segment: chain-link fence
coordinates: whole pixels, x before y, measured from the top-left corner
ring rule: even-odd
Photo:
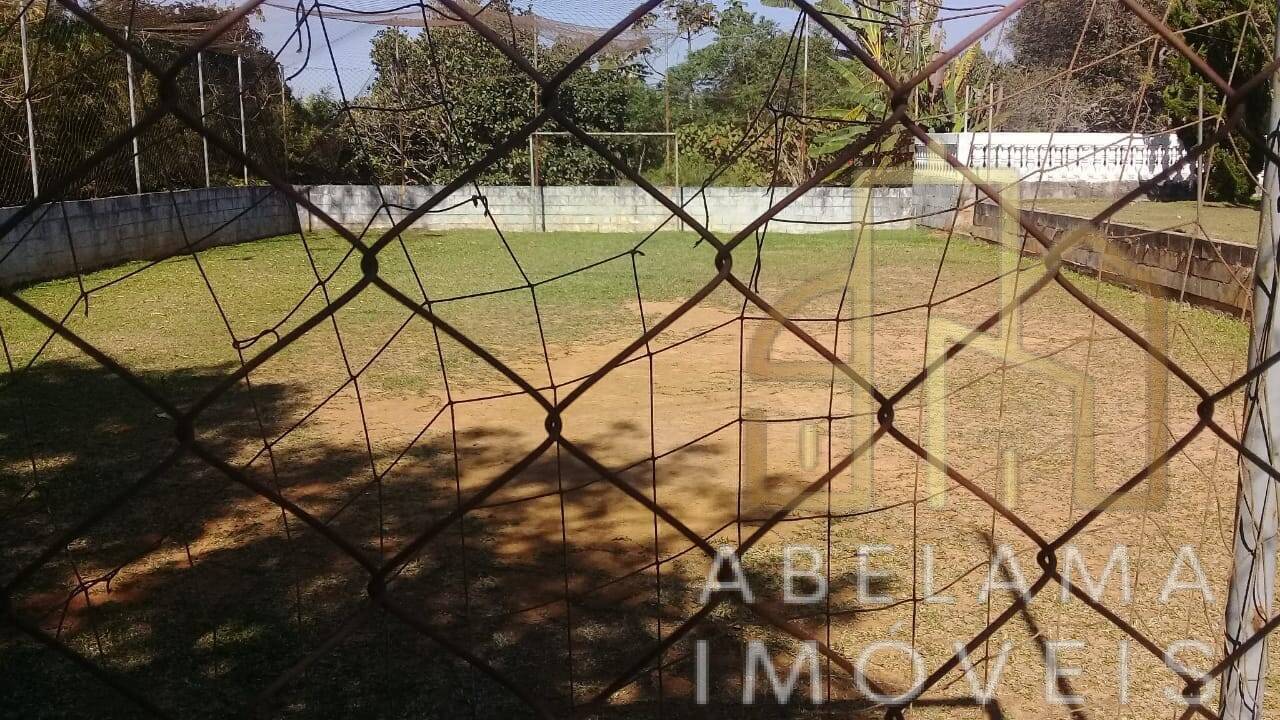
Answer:
[[[429,8],[471,28],[537,88],[536,109],[419,205],[387,196],[362,230],[338,220],[284,176],[287,149],[226,131],[240,123],[232,97],[215,98],[213,112],[190,95],[192,72],[213,72],[208,52],[262,4],[253,1],[211,20],[175,52],[128,37],[114,12],[68,1],[60,3],[92,50],[58,82],[87,83],[108,64],[92,58],[128,53],[140,89],[132,124],[126,108],[85,109],[106,140],[86,155],[45,162],[35,198],[4,218],[0,234],[19,245],[24,222],[67,199],[129,189],[133,154],[168,177],[156,187],[203,187],[194,160],[206,140],[221,175],[257,178],[338,241],[336,249],[304,231],[279,322],[247,335],[237,323],[248,309],[231,279],[275,282],[261,254],[233,270],[206,256],[201,237],[188,238],[186,285],[148,289],[171,305],[115,308],[125,319],[181,314],[181,295],[207,295],[204,321],[225,325],[232,360],[186,376],[156,373],[158,358],[190,351],[186,325],[158,326],[157,348],[115,347],[112,333],[76,322],[93,316],[90,300],[162,263],[60,287],[71,309],[53,312],[56,291],[0,289],[29,329],[6,322],[11,451],[5,453],[16,517],[34,497],[52,520],[44,532],[15,521],[4,579],[5,623],[22,645],[10,657],[39,669],[30,685],[6,689],[15,707],[172,716],[230,713],[428,715],[527,713],[543,717],[704,712],[708,637],[749,626],[809,648],[830,673],[811,696],[834,711],[893,717],[958,712],[1003,716],[1009,699],[967,695],[954,676],[979,664],[1000,675],[989,645],[1041,599],[1066,589],[1144,662],[1154,660],[1187,703],[1180,716],[1251,717],[1267,686],[1264,643],[1273,629],[1275,499],[1266,379],[1280,356],[1271,346],[1276,242],[1265,203],[1248,369],[1210,384],[1183,366],[1165,341],[1068,272],[1068,255],[1082,247],[1108,258],[1103,229],[1117,212],[1234,136],[1280,164],[1272,146],[1245,123],[1246,103],[1268,84],[1280,58],[1249,79],[1226,80],[1166,24],[1135,0],[1122,5],[1221,95],[1223,121],[1177,161],[1108,205],[1079,232],[1049,233],[1009,199],[1012,182],[970,168],[933,139],[912,108],[919,89],[1032,0],[1014,1],[992,11],[967,36],[899,76],[878,61],[865,35],[851,36],[833,11],[795,0],[801,22],[825,31],[885,89],[885,111],[793,187],[768,189],[768,209],[726,237],[708,230],[699,195],[672,198],[566,111],[565,87],[605,47],[659,9],[663,0],[642,3],[549,75],[468,4],[439,0]],[[856,348],[846,356],[796,308],[760,289],[766,231],[810,192],[883,150],[894,136],[915,138],[960,175],[950,212],[991,201],[1018,244],[1000,278],[1021,278],[996,305],[891,384],[874,376]],[[1020,316],[1055,286],[1088,313],[1090,330],[1107,325],[1193,398],[1194,422],[1155,424],[1171,438],[1050,533],[1028,520],[1012,495],[963,470],[903,410],[993,337],[1009,339]],[[824,524],[827,564],[842,550],[831,526],[878,510],[832,510],[832,485],[871,458],[906,452],[931,484],[902,504],[913,512],[950,488],[1030,548],[1038,574],[1010,602],[967,611],[981,623],[939,662],[898,672],[870,672],[832,622],[865,610],[793,615],[793,608],[741,590],[735,573],[815,499],[828,498],[825,510],[802,518]],[[1225,542],[1235,548],[1224,649],[1207,670],[1194,671],[1149,633],[1149,622],[1071,582],[1067,550],[1084,534],[1113,521],[1115,507],[1145,493],[1189,447],[1208,436],[1241,460],[1240,510]],[[660,312],[647,305],[639,246],[538,278],[517,256],[478,181],[542,131],[566,132],[576,148],[641,190],[695,238],[703,267]],[[826,466],[797,486],[768,485],[759,504],[747,485],[769,474],[754,461],[746,426],[768,423],[743,407],[744,326],[763,321],[850,389],[852,411],[826,410]],[[684,496],[681,481],[706,470],[676,459],[705,436],[659,451],[660,373],[665,351],[727,328],[738,348],[728,371],[738,387],[729,465],[738,485]],[[492,327],[450,320],[449,302],[494,294],[483,287],[433,295],[432,278],[485,271],[412,254],[405,235],[457,200],[480,205],[522,278],[504,291],[528,296],[533,313],[521,320],[534,361],[494,349]],[[542,312],[555,304],[552,281],[584,277],[606,262],[624,266],[641,332],[608,349],[607,358],[554,377]],[[391,426],[426,425],[388,457],[373,432],[369,368],[403,342],[419,348],[405,367],[432,366],[444,376],[443,402],[433,415],[389,414]],[[598,576],[582,577],[576,536],[627,522],[652,525],[646,563],[630,571],[601,560]],[[480,512],[498,529],[550,524],[550,533],[512,539],[513,554],[540,558],[535,570],[504,581],[478,558],[493,550],[477,525]],[[109,594],[118,574],[140,562],[152,577],[132,592],[173,596],[152,613],[97,626],[93,604],[129,603]],[[339,452],[298,430],[340,393],[352,393],[344,422],[360,429],[357,449]],[[77,415],[102,419],[82,441],[109,458],[122,437],[144,446],[89,466],[40,436]],[[593,395],[621,406],[638,396],[648,430],[619,422],[586,442],[573,412]],[[497,424],[538,415],[542,433],[505,444],[501,435],[460,431],[459,419],[479,403],[508,403]],[[289,407],[294,391],[270,378],[282,363],[335,381],[337,389],[314,406]],[[393,467],[440,458],[451,483],[441,497],[390,482]],[[454,361],[514,390],[464,399],[449,384]],[[5,158],[15,167],[27,153],[25,105],[7,102]],[[853,260],[836,282],[844,312],[871,277]],[[361,330],[350,317],[388,305],[405,316],[401,325]],[[694,333],[686,325],[725,296],[738,308],[728,319]],[[721,585],[701,594],[680,573],[683,562],[712,566]],[[35,362],[49,346],[81,360],[54,379]],[[830,424],[855,417],[865,424],[846,449],[832,446]],[[490,452],[483,479],[461,480],[460,459]],[[48,158],[69,128],[42,128],[32,143]],[[623,467],[603,456],[638,437],[641,459]],[[264,545],[241,543],[240,533],[278,523],[279,535]],[[916,614],[927,608],[914,578],[906,596],[916,641]],[[1243,395],[1247,411],[1241,432],[1220,411]],[[352,535],[351,516],[378,517],[373,537]],[[277,456],[300,435],[308,448],[291,467]],[[1222,710],[1196,699],[1212,683],[1224,684]],[[854,197],[873,198],[877,169],[860,176]],[[326,12],[316,5],[298,8],[300,32]],[[330,498],[338,478],[356,478],[350,499]],[[449,426],[430,448],[418,443],[441,417]],[[924,310],[947,302],[936,276]],[[586,508],[565,499],[574,492],[603,493]],[[502,599],[518,607],[485,616],[482,605]],[[46,590],[67,574],[75,578],[70,595]],[[705,522],[708,505],[728,512],[724,525]],[[1138,386],[1137,372],[1119,367],[1117,383]],[[799,114],[785,103],[773,107],[775,121]],[[166,529],[173,524],[203,528],[197,537]],[[48,486],[49,478],[75,478],[75,488]],[[371,357],[352,350],[375,335]],[[341,358],[339,367],[322,371],[320,357]],[[110,385],[131,399],[93,394]],[[748,710],[715,704],[713,712],[734,715]],[[1263,197],[1276,198],[1273,172]],[[6,38],[5,63],[18,57]],[[1098,277],[1123,274],[1100,264]],[[39,74],[25,97],[40,94]],[[629,397],[622,381],[644,388]]]

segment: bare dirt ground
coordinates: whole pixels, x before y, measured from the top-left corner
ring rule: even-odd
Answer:
[[[158,700],[212,716],[281,686],[267,709],[280,716],[452,717],[472,710],[483,717],[528,713],[521,701],[401,619],[368,607],[365,570],[312,527],[200,461],[184,457],[102,527],[36,576],[17,606],[32,621],[125,678],[160,678],[147,688]],[[482,659],[558,713],[588,701],[698,611],[711,560],[688,536],[561,448],[551,445],[513,479],[436,535],[392,578],[389,593],[403,613]],[[563,435],[714,547],[737,545],[874,431],[876,404],[809,347],[782,330],[723,288],[582,394],[563,415]],[[269,363],[202,423],[199,436],[222,458],[318,519],[375,564],[390,558],[544,442],[546,412],[503,377],[481,367],[453,373],[446,388],[438,363],[412,386],[327,381],[344,373],[335,355],[314,353],[304,376],[296,362]],[[1013,324],[987,332],[895,405],[894,427],[1009,507],[1040,537],[1054,539],[1196,423],[1196,394],[1060,289],[1051,285],[1020,309]],[[983,593],[994,548],[1008,545],[1028,585],[1040,578],[1034,542],[980,499],[888,435],[871,452],[795,507],[745,556],[745,569],[756,597],[892,694],[908,689],[914,670],[902,647],[915,649],[927,676],[1012,605],[1015,589]],[[1180,658],[1200,670],[1219,652],[1236,474],[1234,456],[1218,439],[1202,433],[1121,507],[1099,517],[1072,541],[1095,579],[1119,547],[1128,555],[1129,594],[1117,566],[1101,600],[1162,648],[1182,641]],[[1170,717],[1180,686],[1159,660],[1078,599],[1064,603],[1051,582],[972,654],[978,678],[996,677],[999,707],[1006,717]],[[996,251],[951,265],[938,238],[930,262],[882,251],[874,264],[874,296],[857,302],[829,292],[792,305],[800,326],[890,395],[1037,275],[1033,268],[1000,279]],[[801,653],[797,640],[728,602],[611,695],[608,715],[707,716],[695,702],[695,640],[707,640],[709,700],[727,715],[813,715],[807,676],[797,687],[797,704],[778,708],[756,684],[763,706],[741,706],[746,643],[762,641],[782,669]],[[673,298],[624,304],[614,324],[582,341],[508,344],[499,355],[555,402],[680,303]],[[1211,391],[1241,372],[1243,331],[1218,315],[1162,303],[1170,355]],[[962,673],[952,670],[911,709],[912,718],[984,718]],[[803,570],[815,557],[828,592],[809,603],[783,604],[783,559],[788,545],[813,549],[795,557]],[[48,664],[29,641],[12,640],[9,659],[35,665],[19,694],[57,696],[72,671]],[[857,717],[865,694],[839,661],[822,660],[818,692],[823,703]],[[1099,302],[1154,340],[1144,298],[1073,276]],[[764,272],[759,287],[770,303],[807,296],[807,280]],[[1196,570],[1174,564],[1190,547],[1215,595],[1185,588],[1161,597],[1170,574],[1190,585]],[[1046,701],[1046,656],[1055,651],[1065,673],[1054,689],[1082,698],[1077,706]],[[146,415],[123,412],[94,428],[108,448],[113,432],[137,432]],[[75,700],[114,708],[112,691],[78,680]],[[113,380],[69,373],[43,389],[72,395],[86,383]],[[433,343],[429,326],[416,320],[404,343]],[[1240,414],[1237,397],[1218,411],[1228,428]],[[40,469],[78,461],[45,451]]]

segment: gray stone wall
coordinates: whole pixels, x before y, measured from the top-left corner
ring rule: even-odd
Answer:
[[[491,186],[482,188],[494,221],[503,229],[546,231],[638,232],[659,228],[677,230],[683,226],[662,204],[638,187],[598,186],[571,186],[532,188],[525,186]],[[342,186],[322,185],[302,189],[318,208],[341,224],[353,229],[388,227],[441,190],[431,186]],[[717,233],[737,232],[790,192],[790,188],[752,188],[712,187],[699,197],[697,188],[660,188],[678,204],[685,199],[688,213]],[[826,229],[847,229],[855,220],[854,189],[821,187],[810,191],[781,213],[770,225],[771,232],[816,232]],[[492,227],[483,206],[471,188],[463,188],[437,204],[438,209],[415,221],[414,228],[439,230]],[[910,229],[911,187],[874,189],[870,220],[889,228]],[[321,230],[324,222],[300,207],[299,214],[303,229]]]
[[[1105,278],[1138,288],[1148,282],[1161,288],[1161,294],[1237,313],[1247,308],[1250,297],[1248,290],[1257,250],[1252,246],[1217,240],[1209,241],[1182,233],[1147,229],[1113,223],[1106,227],[1108,245],[1123,262],[1107,264]],[[1089,226],[1088,219],[1039,211],[1022,210],[1022,218],[1037,225],[1051,241],[1057,241],[1076,228]],[[975,208],[972,234],[993,242],[1002,242],[1001,223],[1014,221],[992,203],[982,203]],[[1077,246],[1063,255],[1067,263],[1079,269],[1096,273],[1102,262],[1099,253]],[[1032,236],[1026,243],[1027,250],[1036,253],[1045,251]],[[1019,224],[1017,236],[1019,244],[1028,237],[1025,229]]]
[[[133,260],[158,259],[188,252],[191,245],[200,248],[236,243],[296,232],[297,215],[290,200],[267,187],[224,187],[153,193],[46,204],[0,238],[0,285],[6,286],[72,275]],[[0,224],[14,216],[20,208],[0,208]]]

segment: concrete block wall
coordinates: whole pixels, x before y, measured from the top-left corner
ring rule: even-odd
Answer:
[[[972,186],[956,183],[919,183],[913,187],[910,215],[915,219],[915,224],[933,229],[947,230],[955,223],[962,225],[966,224],[964,216],[957,218],[957,207],[960,203],[961,192],[965,190],[966,204],[971,201]],[[959,212],[963,213],[967,210],[962,208]]]
[[[322,221],[269,187],[221,187],[49,203],[0,239],[0,284],[5,286],[64,277],[129,261],[164,258],[188,252],[188,242],[202,248],[295,233],[299,227],[313,232],[326,228]],[[502,229],[530,231],[642,232],[661,227],[674,230],[681,227],[662,204],[637,187],[590,186],[566,187],[484,186],[488,211]],[[358,232],[369,226],[380,229],[391,226],[439,191],[440,187],[322,185],[299,188],[315,205],[343,225]],[[787,188],[716,188],[708,188],[704,198],[695,198],[697,188],[683,188],[689,212],[717,233],[735,233],[791,191]],[[814,188],[785,210],[770,225],[774,232],[811,232],[847,229],[855,218],[855,190],[848,188]],[[417,228],[440,230],[492,227],[485,206],[470,187],[454,193],[413,224]],[[891,228],[911,228],[911,188],[876,188],[872,193],[871,220]],[[0,223],[13,216],[20,208],[0,208]],[[678,203],[682,195],[678,188],[663,188]]]
[[[67,276],[132,260],[155,259],[189,252],[188,242],[202,248],[295,233],[299,229],[321,231],[325,224],[268,187],[198,189],[55,203],[44,206],[0,239],[0,285],[6,286]],[[665,207],[636,187],[555,187],[493,186],[483,188],[493,219],[505,230],[631,232],[679,228]],[[1113,248],[1171,294],[1234,311],[1246,307],[1248,280],[1254,261],[1254,247],[1219,241],[1208,242],[1178,233],[1154,231],[1112,224],[1109,230]],[[360,232],[367,224],[384,229],[438,192],[438,187],[321,186],[299,188],[321,209],[345,226]],[[869,220],[884,228],[945,227],[951,222],[961,185],[938,183],[899,188],[873,188]],[[684,188],[689,213],[723,236],[737,232],[790,191],[786,189],[716,187],[695,198],[696,188]],[[862,189],[816,187],[783,211],[770,224],[771,231],[804,233],[848,229],[858,218]],[[468,187],[453,194],[414,224],[418,228],[439,230],[492,227],[484,205]],[[999,239],[1000,211],[991,203],[981,203],[960,215],[959,224],[981,238]],[[1024,210],[1024,216],[1057,238],[1086,222],[1083,218]],[[1081,269],[1097,270],[1100,260],[1094,253],[1075,248],[1066,259]],[[19,208],[0,208],[0,223],[15,214]],[[667,187],[668,195],[679,201],[679,190]]]
[[[870,190],[870,211],[864,211],[866,189],[820,187],[809,191],[775,216],[769,226],[771,232],[808,233],[851,228],[852,223],[866,221],[887,229],[907,229],[911,227],[911,187],[878,187]],[[748,188],[714,187],[706,190],[706,208],[700,198],[695,198],[688,206],[694,218],[708,224],[711,231],[732,233],[741,229],[790,193],[793,188]],[[685,197],[693,197],[697,188],[688,188]]]
[[[1159,231],[1113,223],[1107,226],[1108,245],[1125,262],[1119,263],[1121,273],[1113,275],[1114,266],[1110,264],[1105,276],[1126,285],[1139,286],[1146,281],[1162,288],[1162,294],[1237,313],[1246,309],[1250,299],[1249,287],[1256,254],[1254,246],[1217,240],[1210,241],[1183,233]],[[1086,218],[1023,209],[1022,218],[1037,225],[1050,240],[1057,241],[1076,228],[1090,225]],[[981,203],[975,209],[972,234],[994,242],[1001,242],[1001,223],[1014,221],[992,203]],[[1100,254],[1077,246],[1063,255],[1067,263],[1079,269],[1097,272],[1102,261]],[[1030,251],[1039,253],[1044,250],[1033,237],[1026,243]],[[1017,235],[1020,244],[1028,235],[1020,224]]]
[[[415,208],[426,202],[442,188],[433,186],[316,185],[296,188],[319,209],[343,226],[357,232],[369,228],[384,229],[399,221]],[[436,206],[436,210],[425,215],[414,223],[415,228],[440,230],[491,227],[483,206],[471,187],[466,187],[454,193]],[[518,230],[533,230],[534,195],[529,187],[509,187],[493,193],[487,192],[488,208],[503,229]],[[321,231],[328,228],[324,221],[300,206],[297,214],[302,228],[307,231]]]
[[[532,188],[525,186],[489,186],[481,188],[493,218],[502,229],[546,231],[633,232],[681,228],[666,207],[637,186],[563,186]],[[342,225],[354,229],[388,227],[441,190],[431,186],[340,186],[320,185],[302,189],[316,206]],[[688,213],[717,233],[737,232],[790,192],[791,188],[708,188],[703,197],[695,197],[699,189],[659,188],[678,204],[683,196]],[[782,212],[770,226],[772,231],[806,233],[847,228],[855,220],[854,189],[821,187],[811,190]],[[428,213],[414,222],[415,229],[490,228],[491,223],[473,188],[463,188],[436,204],[440,211]],[[890,228],[911,228],[911,188],[876,188],[872,193],[871,220]],[[324,222],[301,207],[298,214],[303,228],[312,231],[324,229]]]
[[[188,242],[201,248],[242,242],[296,232],[296,214],[292,202],[279,193],[265,187],[221,187],[60,202],[45,205],[0,238],[0,285],[6,286],[72,275],[133,260],[158,259],[188,252]],[[0,223],[14,216],[20,208],[0,208]]]
[[[992,202],[973,185],[965,181],[956,172],[952,178],[936,173],[928,175],[921,173],[924,179],[918,180],[913,189],[911,214],[917,225],[940,230],[949,230],[952,226],[967,227],[974,225],[974,211],[977,204]],[[1032,199],[1072,199],[1117,198],[1133,190],[1139,184],[1135,181],[1081,182],[1065,181],[1022,181],[1017,182],[1016,189],[1023,202],[1030,203]],[[1015,188],[1003,191],[1001,182],[991,182],[992,189],[1012,193]]]

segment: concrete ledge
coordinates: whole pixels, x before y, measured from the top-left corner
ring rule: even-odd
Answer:
[[[1111,223],[1105,228],[1108,247],[1119,260],[1103,267],[1101,254],[1079,247],[1068,250],[1063,259],[1073,268],[1096,274],[1102,267],[1104,278],[1133,287],[1155,284],[1164,296],[1184,300],[1237,314],[1247,311],[1251,298],[1249,289],[1257,250],[1252,246],[1218,240],[1208,240],[1185,234]],[[1031,253],[1042,253],[1044,249],[1019,223],[1016,234],[1003,232],[1002,223],[1013,221],[993,203],[985,202],[975,206],[971,235],[1006,245],[1013,237]],[[1083,226],[1100,235],[1102,231],[1092,227],[1087,218],[1030,210],[1021,210],[1022,222],[1034,223],[1051,242],[1060,241],[1068,233]]]

